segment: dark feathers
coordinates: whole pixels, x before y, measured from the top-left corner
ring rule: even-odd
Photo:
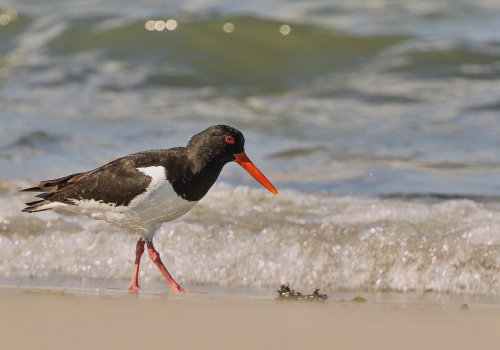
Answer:
[[[161,166],[166,169],[166,178],[178,196],[188,201],[200,201],[216,181],[224,165],[235,159],[233,155],[244,151],[244,138],[240,131],[228,126],[218,125],[209,128],[193,136],[186,147],[178,147],[167,149],[150,150],[129,155],[115,160],[91,171],[74,174],[52,180],[41,181],[37,186],[21,190],[25,192],[43,192],[37,196],[43,200],[26,203],[27,207],[22,211],[29,212],[40,211],[42,206],[56,202],[72,205],[81,200],[92,200],[116,206],[126,206],[137,196],[145,192],[152,178],[136,169]],[[224,141],[227,136],[232,136],[234,140],[230,145]]]

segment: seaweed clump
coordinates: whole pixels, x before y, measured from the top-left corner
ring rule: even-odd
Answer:
[[[319,294],[319,289],[317,289],[312,293],[304,296],[301,292],[296,292],[292,289],[290,289],[289,285],[281,285],[281,288],[277,291],[279,295],[277,299],[284,300],[294,300],[317,301],[324,301],[329,297],[325,294]]]

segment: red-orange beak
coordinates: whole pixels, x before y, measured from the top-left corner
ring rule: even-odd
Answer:
[[[277,194],[278,192],[274,186],[270,182],[258,169],[250,160],[244,152],[240,152],[242,153],[234,154],[235,158],[235,162],[239,164],[242,167],[253,177],[261,184],[267,189],[274,194]]]

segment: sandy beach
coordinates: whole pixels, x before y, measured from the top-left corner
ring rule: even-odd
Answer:
[[[136,349],[140,347],[188,349],[442,349],[497,349],[500,341],[500,310],[494,305],[474,303],[464,307],[458,302],[410,302],[392,301],[359,303],[330,298],[327,302],[305,302],[279,301],[270,296],[209,294],[201,295],[174,295],[144,292],[137,295],[118,290],[106,291],[67,289],[62,288],[49,290],[38,288],[3,287],[0,294],[0,335],[3,349]]]

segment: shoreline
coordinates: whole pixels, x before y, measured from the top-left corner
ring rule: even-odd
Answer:
[[[234,294],[172,295],[168,293],[148,292],[135,293],[116,289],[95,289],[53,287],[48,291],[41,286],[36,287],[0,286],[0,333],[3,347],[7,349],[109,349],[113,348],[132,349],[146,345],[150,348],[207,349],[259,349],[263,348],[306,349],[332,348],[341,349],[472,349],[498,349],[500,314],[499,304],[474,303],[465,308],[452,301],[438,301],[432,302],[390,299],[383,301],[369,300],[365,302],[340,301],[334,292],[326,302],[280,301],[267,295]]]
[[[78,296],[96,296],[126,297],[135,293],[126,290],[129,280],[62,277],[32,278],[27,277],[0,277],[0,296],[7,294],[19,294],[25,292],[31,292],[35,294],[47,290]],[[394,306],[409,305],[428,306],[437,305],[460,306],[464,304],[481,308],[500,309],[500,298],[487,296],[462,294],[457,295],[453,294],[432,292],[423,293],[411,292],[395,292],[337,291],[326,291],[320,289],[319,294],[328,294],[328,300],[318,303],[337,303],[350,302],[357,297],[365,299],[367,303],[375,305],[390,305]],[[186,288],[203,291],[205,297],[214,298],[229,298],[274,300],[278,299],[278,285],[273,288],[229,288],[207,285],[185,284]],[[137,296],[149,299],[156,296],[170,296],[170,289],[163,279],[154,280],[152,279],[141,282],[141,290]],[[312,290],[297,289],[296,291],[308,295]],[[184,294],[178,294],[173,297],[180,298]],[[294,285],[289,287],[294,290]]]

